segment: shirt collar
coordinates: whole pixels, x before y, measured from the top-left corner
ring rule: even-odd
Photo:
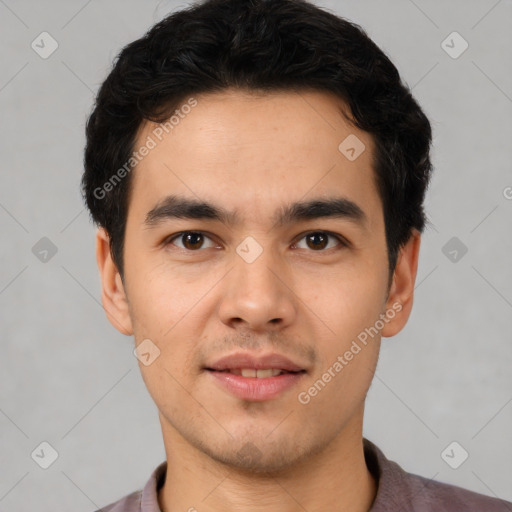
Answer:
[[[387,459],[379,448],[367,439],[363,439],[364,454],[367,467],[375,479],[377,486],[376,496],[369,512],[384,512],[389,509],[390,503],[394,503],[397,498],[393,497],[401,494],[397,491],[406,485],[406,474],[402,468],[395,463]],[[140,512],[161,512],[158,502],[158,492],[164,484],[167,466],[167,462],[165,461],[158,465],[151,475],[142,492],[140,506]],[[396,504],[402,505],[405,503],[401,502]]]
[[[158,501],[158,491],[163,486],[165,479],[167,464],[166,460],[156,467],[142,491],[140,506],[140,512],[161,512]]]

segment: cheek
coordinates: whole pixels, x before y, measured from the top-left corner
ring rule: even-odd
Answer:
[[[135,337],[138,343],[147,338],[157,345],[161,353],[151,366],[138,365],[151,394],[158,393],[161,385],[167,390],[166,396],[183,380],[195,361],[194,356],[198,349],[196,340],[200,339],[206,321],[211,313],[205,309],[209,303],[204,293],[215,283],[215,276],[191,279],[175,268],[169,268],[168,262],[154,264],[150,261],[146,261],[146,267],[142,264],[136,269],[132,266],[130,288],[132,292],[130,298]]]
[[[336,272],[309,274],[302,279],[303,304],[319,318],[323,321],[326,335],[337,339],[340,343],[344,343],[350,338],[356,336],[361,330],[374,324],[382,310],[385,300],[386,282],[387,275],[382,271],[377,271],[368,265],[359,268],[341,269]]]
[[[331,294],[330,299],[316,304],[315,309],[320,312],[320,316],[329,329],[321,327],[322,333],[327,333],[316,338],[315,343],[320,362],[309,382],[310,388],[306,392],[319,409],[337,407],[348,416],[363,402],[371,382],[377,361],[380,347],[380,333],[374,329],[381,312],[381,289],[370,285],[363,287],[360,281],[357,287],[351,288],[346,286]]]
[[[173,335],[174,327],[186,317],[193,315],[195,310],[200,308],[200,300],[204,292],[204,287],[209,284],[210,278],[194,279],[187,279],[179,269],[169,267],[168,262],[164,261],[156,264],[151,261],[134,262],[130,274],[130,298],[134,319],[134,323],[147,330],[146,337],[150,334],[157,336],[164,342]]]
[[[385,282],[378,272],[371,272],[367,267],[364,272],[352,272],[330,277],[322,291],[318,289],[304,301],[308,306],[323,322],[318,322],[315,343],[319,357],[319,364],[312,381],[318,391],[318,404],[327,404],[332,401],[349,408],[355,406],[363,400],[371,381],[377,360],[380,346],[380,333],[374,328],[381,315],[384,301]]]
[[[150,366],[139,365],[142,377],[146,387],[150,395],[160,411],[166,411],[167,418],[176,417],[180,414],[181,409],[187,409],[186,404],[188,393],[184,392],[182,384],[183,380],[182,376],[178,373],[179,369],[177,362],[163,351],[160,356]]]

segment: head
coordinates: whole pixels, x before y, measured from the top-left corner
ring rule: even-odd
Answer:
[[[320,451],[343,431],[361,424],[364,399],[376,366],[381,336],[393,336],[405,325],[411,310],[420,239],[426,220],[422,205],[430,174],[431,125],[390,61],[360,27],[301,0],[210,0],[170,15],[121,51],[110,74],[102,85],[86,127],[85,170],[82,183],[85,201],[98,227],[98,258],[103,286],[103,302],[111,323],[141,344],[147,338],[161,353],[150,365],[140,365],[145,382],[158,407],[164,432],[177,434],[219,462],[269,471]],[[235,351],[284,354],[303,368],[299,384],[268,400],[240,400],[218,387],[208,368],[217,358]],[[259,457],[239,457],[248,442],[257,448]],[[284,410],[296,411],[271,437],[268,432],[285,417]]]

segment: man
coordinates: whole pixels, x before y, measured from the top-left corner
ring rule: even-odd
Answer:
[[[432,167],[430,158],[431,126],[390,61],[359,27],[300,0],[211,0],[173,14],[154,26],[144,37],[125,47],[100,91],[88,123],[83,191],[93,219],[98,224],[97,257],[102,283],[102,299],[109,320],[120,332],[134,337],[144,383],[158,408],[166,455],[144,488],[102,509],[109,512],[240,511],[348,510],[353,511],[511,511],[510,503],[406,473],[362,435],[365,398],[377,363],[381,337],[394,336],[405,326],[411,311],[421,235],[425,222],[423,203]]]

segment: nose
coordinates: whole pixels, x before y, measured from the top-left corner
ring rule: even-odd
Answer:
[[[219,315],[222,322],[230,327],[248,329],[255,331],[279,330],[293,323],[297,312],[297,296],[293,289],[290,276],[284,265],[279,263],[276,257],[273,257],[270,250],[264,250],[256,260],[249,263],[236,254],[234,268],[229,272],[224,281],[224,286],[221,303],[219,309]]]

